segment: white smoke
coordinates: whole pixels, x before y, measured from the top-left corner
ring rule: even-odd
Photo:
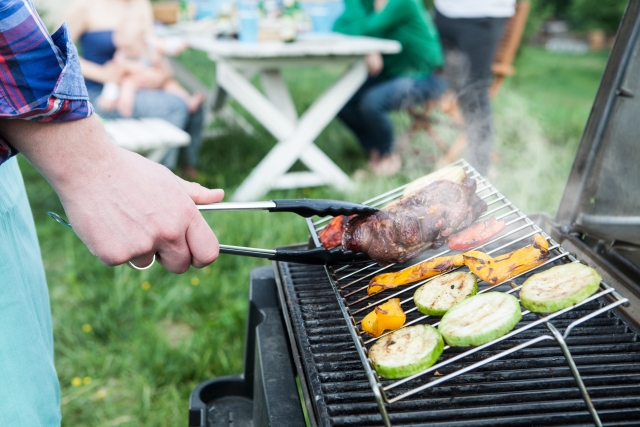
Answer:
[[[494,147],[495,158],[488,177],[492,184],[525,213],[541,211],[555,214],[561,198],[576,152],[579,135],[555,145],[550,142],[549,131],[544,129],[530,111],[528,100],[504,87],[499,95],[500,99],[495,102],[494,117],[496,139]]]
[[[495,187],[525,213],[529,213],[542,211],[553,215],[557,210],[575,154],[579,136],[555,145],[551,143],[549,134],[530,111],[529,100],[503,86],[493,105],[493,114],[495,137],[492,161],[487,177]],[[442,154],[432,138],[424,132],[417,132],[406,144],[402,144],[398,147],[403,159],[402,174],[406,180],[411,180],[429,173],[436,169]],[[448,116],[436,110],[432,114],[435,124],[434,129],[443,141],[450,145],[461,131]],[[394,124],[397,130],[397,141],[401,140],[410,125],[410,119],[406,114],[400,113],[393,116]],[[464,151],[460,157],[465,157]],[[368,182],[369,188],[373,184]]]

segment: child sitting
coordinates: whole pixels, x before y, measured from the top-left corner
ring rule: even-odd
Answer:
[[[115,109],[124,117],[130,117],[133,113],[135,94],[140,89],[161,89],[183,99],[191,113],[195,112],[204,100],[203,95],[198,93],[192,95],[173,78],[173,73],[169,63],[157,43],[146,40],[144,31],[139,24],[130,20],[122,23],[113,35],[113,40],[116,50],[112,61],[116,66],[116,81],[106,82],[98,102],[99,106],[106,111],[111,111]]]

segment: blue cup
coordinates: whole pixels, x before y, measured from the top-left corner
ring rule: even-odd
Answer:
[[[256,43],[258,40],[258,14],[257,10],[238,10],[239,26],[239,39],[241,42]]]
[[[236,8],[238,12],[243,11],[258,11],[258,3],[257,1],[247,0],[236,1]]]
[[[325,4],[321,3],[315,5],[311,7],[309,13],[312,25],[312,31],[315,33],[328,33],[332,31],[333,23],[330,18],[329,11]]]
[[[196,13],[195,18],[197,20],[201,19],[214,18],[216,17],[214,0],[195,0],[196,9]]]
[[[332,28],[336,20],[341,16],[345,9],[345,6],[343,0],[330,0],[326,2],[326,7],[328,11],[330,24]]]

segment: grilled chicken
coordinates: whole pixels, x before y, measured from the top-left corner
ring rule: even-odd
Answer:
[[[443,245],[452,234],[470,226],[488,206],[476,194],[476,183],[474,179],[467,178],[458,184],[447,180],[437,181],[408,196],[402,198],[371,215],[365,216],[360,215],[353,218],[347,224],[342,240],[343,249],[366,253],[373,259],[381,263],[403,263],[418,255],[425,250],[438,248]]]

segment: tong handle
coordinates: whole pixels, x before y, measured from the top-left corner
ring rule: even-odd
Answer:
[[[273,261],[320,265],[339,263],[347,263],[361,261],[365,261],[371,259],[364,253],[358,253],[350,251],[344,251],[337,249],[329,250],[321,247],[305,250],[278,250],[262,249],[225,245],[220,244],[220,253],[247,256],[269,259]]]
[[[292,212],[304,217],[310,217],[315,215],[322,216],[332,215],[330,216],[357,214],[367,214],[374,213],[379,210],[374,207],[361,204],[334,200],[316,199],[284,199],[259,202],[239,202],[217,203],[205,205],[196,205],[200,211],[260,210],[267,210],[270,212]]]
[[[379,211],[374,207],[356,203],[335,200],[319,199],[287,199],[283,200],[273,200],[276,206],[268,210],[271,212],[292,212],[297,214],[306,218],[316,215],[321,216],[332,216],[358,214],[370,214]]]

